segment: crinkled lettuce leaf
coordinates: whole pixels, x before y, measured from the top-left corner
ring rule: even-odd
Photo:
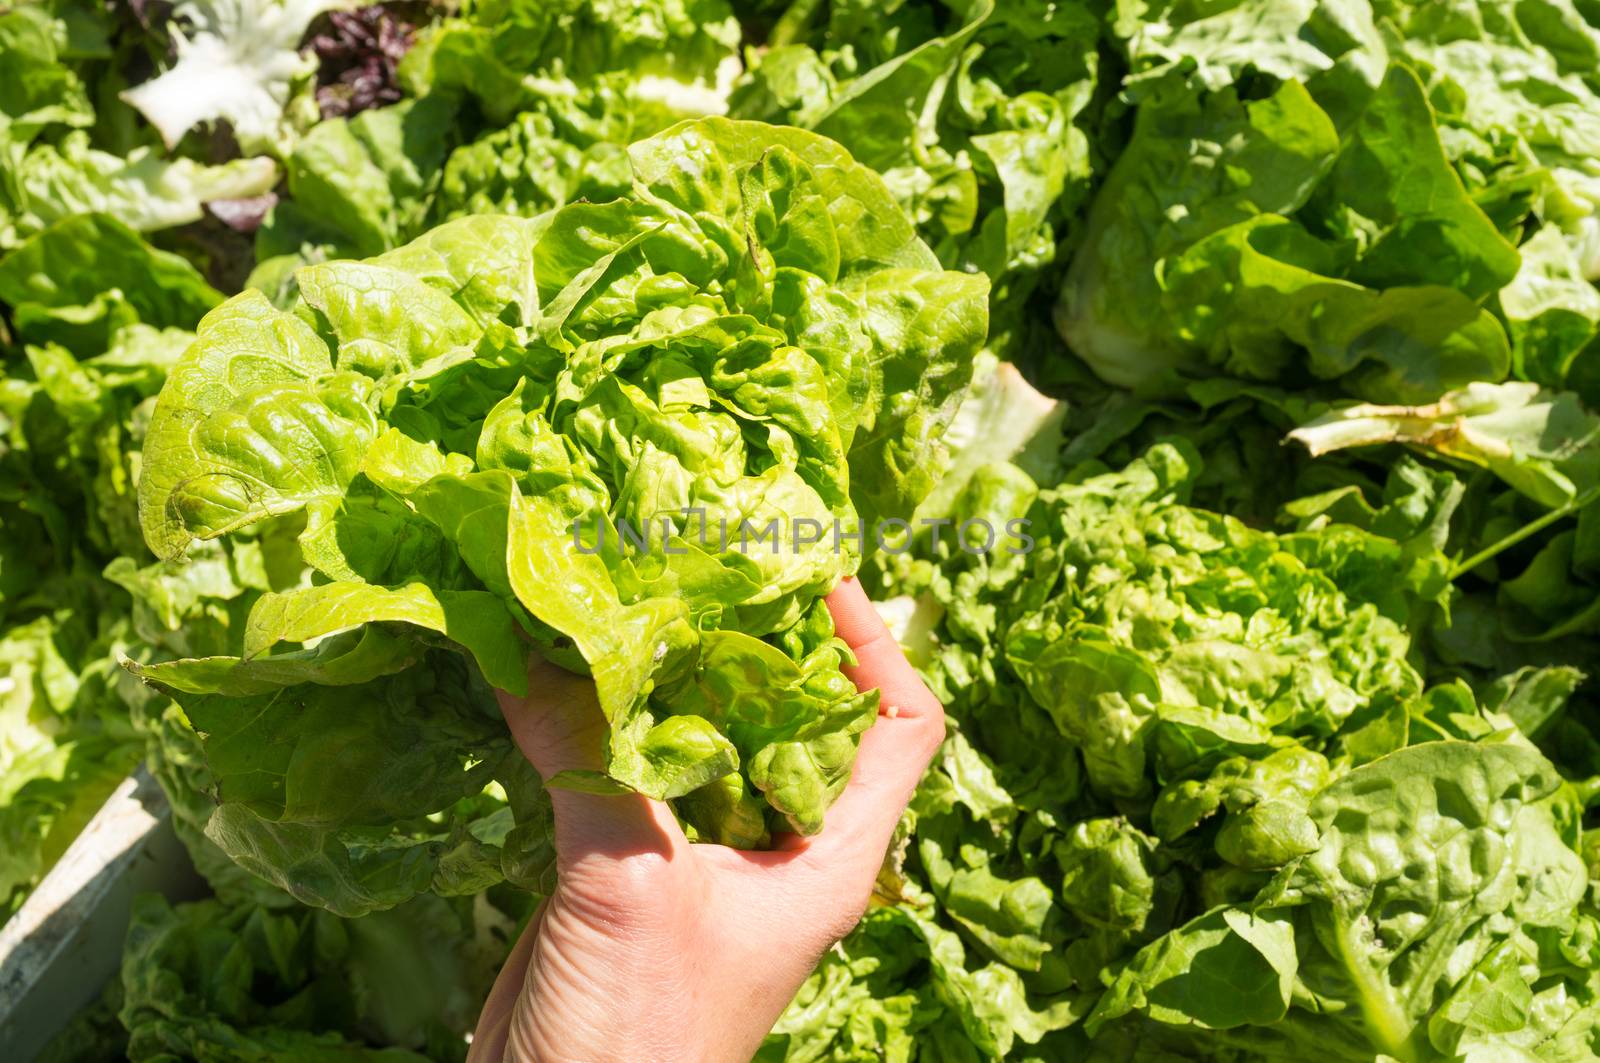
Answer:
[[[283,134],[283,113],[296,81],[306,78],[315,68],[316,58],[297,51],[311,21],[327,11],[351,5],[348,0],[186,0],[174,6],[173,42],[177,57],[169,68],[121,94],[155,126],[170,149],[197,123],[226,120],[242,143],[260,148],[274,145]]]
[[[298,301],[286,313],[249,291],[211,312],[168,380],[149,424],[139,485],[145,539],[163,559],[275,520],[299,522],[296,544],[315,580],[256,598],[233,655],[150,665],[140,672],[178,700],[203,748],[218,806],[206,834],[237,860],[304,898],[353,914],[432,887],[449,833],[407,826],[468,798],[504,772],[508,741],[491,703],[468,689],[524,691],[522,635],[555,659],[593,675],[610,726],[605,768],[610,782],[673,801],[699,836],[760,845],[771,827],[813,833],[844,784],[875,704],[840,673],[849,658],[818,598],[858,565],[857,523],[910,512],[941,471],[941,438],[985,335],[985,278],[941,270],[878,178],[821,136],[714,118],[684,124],[631,147],[632,193],[610,204],[577,203],[542,217],[466,216],[374,260],[310,265],[297,273]],[[385,767],[358,785],[337,751],[361,733]],[[556,778],[553,785],[598,786],[594,778]]]
[[[1091,3],[1045,3],[1038,0],[877,4],[857,2],[818,4],[803,0],[788,6],[731,96],[732,113],[742,117],[793,123],[837,140],[862,161],[880,171],[922,236],[949,268],[984,272],[991,278],[994,306],[991,344],[1014,356],[1030,332],[1029,295],[1056,260],[1057,244],[1072,226],[1096,166],[1090,132],[1098,121],[1099,13]]]
[[[1582,1058],[1591,1045],[1596,983],[1587,947],[1595,926],[1581,816],[1589,786],[1571,784],[1523,735],[1567,718],[1574,677],[1529,671],[1479,700],[1463,683],[1426,684],[1411,625],[1437,594],[1445,527],[1461,499],[1459,482],[1410,461],[1380,509],[1341,489],[1296,504],[1300,530],[1274,534],[1187,504],[1196,489],[1212,493],[1192,446],[1175,440],[1114,472],[1094,463],[1056,471],[1044,487],[1008,462],[965,469],[942,535],[920,532],[906,553],[874,559],[879,594],[900,596],[921,671],[949,709],[952,731],[913,800],[894,918],[876,912],[822,967],[764,1047],[771,1059],[845,1058],[936,1045],[950,1058],[1126,1059],[1387,1058]],[[1018,513],[1029,519],[1030,550],[975,550],[959,525],[980,520],[998,528]],[[880,926],[899,919],[937,928],[966,944],[961,956],[885,941]],[[983,982],[1008,1038],[995,1039],[955,989],[965,977]]]

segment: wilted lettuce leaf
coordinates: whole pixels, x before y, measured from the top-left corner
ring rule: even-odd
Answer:
[[[1412,451],[1469,469],[1483,469],[1466,518],[1455,522],[1458,553],[1448,573],[1461,581],[1457,589],[1461,607],[1434,625],[1435,650],[1453,667],[1474,675],[1479,686],[1497,682],[1504,671],[1555,669],[1592,658],[1600,623],[1594,590],[1600,546],[1594,534],[1600,522],[1600,421],[1573,392],[1551,392],[1529,381],[1473,384],[1423,406],[1338,405],[1289,434],[1313,453],[1370,454],[1382,444],[1402,444]]]
[[[0,916],[9,916],[66,849],[103,802],[137,762],[139,749],[114,689],[116,670],[106,647],[121,631],[100,636],[85,617],[62,602],[59,611],[10,628],[0,635]]]
[[[134,1060],[185,1058],[283,1058],[401,1063],[410,1060],[464,1060],[469,1030],[526,905],[524,897],[500,896],[503,910],[486,897],[476,902],[422,896],[395,910],[347,920],[314,909],[207,900],[173,906],[157,895],[137,898],[121,967],[121,1021],[128,1031],[127,1058]]]
[[[1588,412],[1574,394],[1542,392],[1536,384],[1513,382],[1498,385],[1476,384],[1446,394],[1437,402],[1416,407],[1372,405],[1342,406],[1296,429],[1288,437],[1307,446],[1314,455],[1352,447],[1396,442],[1409,444],[1425,452],[1488,468],[1507,484],[1544,506],[1557,507],[1569,502],[1593,484],[1600,463],[1586,453],[1587,448],[1600,448],[1600,419]]]

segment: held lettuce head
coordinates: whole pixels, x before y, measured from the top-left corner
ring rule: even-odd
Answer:
[[[146,540],[162,558],[270,519],[292,522],[309,573],[299,586],[263,596],[251,612],[241,656],[148,667],[147,677],[193,696],[297,686],[308,700],[424,666],[444,648],[462,651],[491,684],[522,693],[528,641],[564,665],[593,674],[610,728],[605,774],[555,779],[557,786],[625,787],[668,800],[702,837],[759,846],[773,827],[813,832],[844,783],[874,708],[838,671],[844,651],[818,598],[858,564],[857,522],[908,514],[938,476],[940,437],[986,333],[986,279],[941,270],[877,177],[826,138],[758,123],[710,119],[685,123],[632,147],[633,192],[611,203],[578,203],[536,218],[467,216],[374,260],[313,265],[298,272],[299,302],[288,314],[248,291],[211,313],[163,391],[147,436],[139,498]],[[487,756],[464,751],[461,727],[437,732],[441,760],[481,788]],[[238,799],[281,817],[292,800],[266,801],[217,779],[223,813]],[[329,712],[264,737],[275,748],[314,741],[305,726]],[[647,532],[643,550],[618,532]]]

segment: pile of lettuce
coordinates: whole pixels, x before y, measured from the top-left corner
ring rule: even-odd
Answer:
[[[764,1058],[1578,1060],[1596,1055],[1596,777],[1600,435],[1595,244],[1600,14],[1584,4],[1113,4],[1101,31],[1122,65],[1116,108],[1128,133],[1082,219],[1052,311],[1061,343],[1036,338],[1017,360],[1068,408],[1040,419],[1037,397],[983,397],[958,478],[934,491],[945,534],[871,566],[875,587],[957,726],[906,819],[907,845],[882,891],[887,902],[822,966],[768,1041]],[[1032,518],[1035,549],[1022,558],[985,553],[956,533],[965,520],[996,528],[1021,513]],[[1042,424],[1031,442],[1009,422]]]
[[[1186,503],[1201,470],[1193,447],[1174,440],[1115,472],[1079,466],[1044,488],[1010,462],[981,465],[951,506],[952,528],[981,529],[1026,513],[1034,549],[985,555],[960,534],[924,539],[881,574],[923,673],[950,710],[954,731],[914,800],[894,907],[879,908],[818,972],[768,1040],[766,1059],[893,1057],[915,1045],[942,1058],[1131,1059],[1335,1058],[1339,1059],[1586,1058],[1595,1051],[1600,984],[1592,950],[1600,924],[1589,883],[1593,850],[1580,825],[1593,783],[1566,779],[1522,732],[1532,710],[1550,711],[1550,677],[1519,676],[1477,695],[1460,680],[1430,685],[1414,665],[1405,620],[1428,588],[1414,557],[1393,539],[1345,524],[1276,535]]]
[[[191,320],[221,298],[185,260],[150,249],[134,232],[106,215],[60,221],[0,259],[0,298],[9,310],[5,376],[0,382],[0,751],[0,909],[12,910],[65,849],[98,806],[140,758],[141,741],[133,730],[129,705],[143,696],[117,664],[124,653],[139,653],[143,638],[125,583],[153,559],[142,545],[134,489],[142,432],[165,373],[190,339],[177,323]]]
[[[54,222],[93,212],[108,214],[138,231],[153,231],[200,221],[206,202],[254,196],[271,191],[280,171],[273,158],[258,154],[219,159],[197,142],[170,153],[155,129],[140,120],[125,96],[131,96],[129,74],[149,64],[151,51],[160,49],[154,33],[146,27],[121,25],[133,13],[115,13],[94,3],[55,0],[7,7],[0,17],[0,202],[0,248],[9,248]]]
[[[1066,347],[1035,352],[1045,386],[1076,401],[1068,458],[1126,462],[1168,431],[1190,438],[1207,454],[1203,504],[1255,521],[1309,527],[1333,521],[1376,527],[1384,503],[1405,494],[1431,515],[1398,538],[1423,535],[1447,555],[1448,596],[1412,620],[1430,666],[1482,686],[1523,667],[1568,667],[1587,674],[1599,649],[1600,501],[1600,261],[1594,256],[1600,231],[1600,39],[1592,6],[1469,4],[1228,5],[1202,11],[1164,4],[1122,9],[1107,26],[1129,64],[1122,95],[1134,107],[1131,136],[1088,211],[1086,234],[1063,280],[1054,315]]]

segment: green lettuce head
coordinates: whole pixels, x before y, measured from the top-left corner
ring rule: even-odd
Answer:
[[[462,887],[462,846],[519,880],[544,823],[484,683],[522,694],[529,646],[594,678],[610,730],[604,775],[571,773],[552,784],[635,791],[671,801],[698,836],[747,847],[764,844],[772,827],[814,833],[848,777],[859,736],[876,711],[838,669],[847,654],[819,598],[859,563],[859,527],[910,512],[939,476],[942,434],[986,334],[986,279],[941,270],[878,178],[826,138],[758,123],[710,119],[681,124],[630,149],[632,192],[608,204],[578,203],[534,218],[465,216],[375,260],[318,264],[298,271],[299,302],[287,313],[248,291],[212,312],[164,388],[147,433],[139,492],[144,536],[161,558],[268,521],[291,527],[309,572],[299,584],[264,594],[250,611],[240,654],[146,666],[142,674],[176,694],[204,747],[218,808],[206,830],[232,857],[305,898],[353,914],[440,885],[446,863]],[[504,787],[512,813],[467,810],[455,835],[447,821],[494,782]]]

